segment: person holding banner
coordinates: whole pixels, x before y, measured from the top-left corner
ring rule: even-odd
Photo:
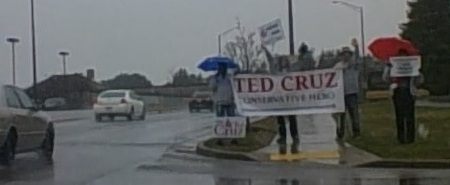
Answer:
[[[390,90],[392,97],[395,111],[397,131],[397,137],[398,141],[402,144],[407,144],[414,143],[415,139],[415,98],[417,90],[417,86],[423,83],[424,79],[422,73],[417,76],[395,77],[391,77],[391,71],[393,67],[392,63],[388,62],[383,73],[383,79],[391,84],[390,86]],[[397,57],[410,56],[407,50],[399,49]]]
[[[308,47],[305,43],[302,43],[298,51],[299,52],[298,61],[292,65],[293,71],[303,71],[314,70],[316,65],[316,64],[311,52]]]
[[[358,99],[360,90],[359,83],[359,79],[362,67],[362,63],[359,62],[358,57],[358,44],[352,44],[355,48],[355,53],[348,47],[343,47],[340,53],[341,61],[336,64],[335,67],[337,69],[342,69],[344,77],[344,98],[346,110],[347,111],[339,115],[339,118],[337,128],[337,139],[343,139],[345,132],[346,112],[350,115],[352,125],[353,137],[356,138],[360,136],[359,104]]]
[[[291,136],[293,141],[292,145],[292,149],[291,153],[298,153],[297,149],[297,145],[299,145],[299,137],[297,125],[297,119],[295,115],[288,115],[287,118],[289,122],[289,128]],[[284,145],[286,144],[287,132],[285,121],[286,117],[284,116],[277,116],[277,121],[279,125],[279,133],[280,137],[277,141],[280,145]],[[278,67],[280,68],[274,70],[272,73],[279,74],[290,72],[290,65],[289,58],[287,57],[279,57],[278,63],[279,63]]]
[[[270,73],[275,74],[282,74],[286,73],[291,72],[291,68],[289,58],[286,56],[278,57],[276,62],[274,58],[265,46],[261,46],[266,55],[268,61],[271,67],[270,69]],[[299,137],[297,123],[297,119],[295,115],[289,115],[287,116],[289,123],[289,128],[290,132],[293,142],[291,150],[291,153],[298,153],[298,146],[300,142]],[[279,138],[277,139],[277,143],[282,146],[286,146],[287,134],[286,124],[285,122],[286,116],[277,116]],[[281,146],[280,153],[286,153],[285,148]]]

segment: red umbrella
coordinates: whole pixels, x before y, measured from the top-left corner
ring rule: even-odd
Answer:
[[[369,45],[369,49],[375,57],[382,60],[383,61],[388,61],[390,57],[396,56],[398,54],[399,50],[403,50],[407,51],[410,56],[419,55],[419,51],[416,49],[412,43],[406,40],[401,39],[394,37],[388,37],[386,38],[379,38],[375,40]]]

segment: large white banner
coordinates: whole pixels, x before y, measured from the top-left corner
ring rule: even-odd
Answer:
[[[391,73],[390,75],[393,77],[407,77],[418,76],[420,75],[421,61],[421,57],[419,56],[409,56],[405,57],[394,57],[390,58],[390,63],[392,64]]]
[[[261,116],[284,115],[294,115],[313,114],[345,112],[344,98],[343,75],[342,70],[330,69],[325,70],[320,70],[290,73],[282,75],[269,75],[247,74],[242,74],[235,76],[233,86],[237,111],[244,116]]]
[[[244,138],[246,135],[246,118],[244,117],[216,117],[216,122],[213,128],[213,131],[215,138]]]
[[[260,37],[262,44],[267,45],[272,45],[281,40],[285,39],[285,35],[282,26],[281,18],[276,20],[271,22],[264,25],[259,28]]]

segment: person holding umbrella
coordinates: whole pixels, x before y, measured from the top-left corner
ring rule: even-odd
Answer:
[[[209,84],[213,92],[213,96],[216,107],[216,111],[217,117],[222,117],[229,116],[227,117],[235,116],[235,112],[234,99],[232,85],[232,76],[228,73],[228,69],[237,69],[238,65],[231,59],[226,57],[220,56],[215,57],[209,57],[204,60],[199,64],[198,68],[204,71],[217,71],[215,75],[210,79]]]
[[[233,92],[232,85],[232,77],[228,73],[228,68],[226,63],[220,62],[218,64],[218,68],[217,72],[213,77],[210,82],[210,86],[212,89],[216,107],[216,111],[217,117],[230,117],[235,116],[235,112]]]
[[[397,137],[398,141],[402,144],[407,144],[414,143],[415,139],[415,98],[417,90],[417,86],[423,83],[424,79],[422,74],[417,77],[400,77],[394,78],[390,77],[390,71],[392,67],[392,63],[387,63],[383,73],[383,79],[391,84],[390,89],[394,106],[396,119],[397,133]],[[397,56],[411,56],[407,49],[399,49]]]
[[[422,74],[412,77],[391,77],[390,72],[393,65],[389,63],[390,57],[409,56],[420,56],[419,52],[410,41],[394,37],[384,37],[375,39],[369,46],[369,49],[375,57],[386,63],[382,78],[390,84],[390,91],[391,93],[395,111],[397,131],[397,138],[400,144],[409,144],[415,142],[415,98],[417,90],[417,86],[424,82],[424,78]]]

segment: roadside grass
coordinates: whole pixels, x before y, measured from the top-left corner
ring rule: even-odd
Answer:
[[[388,90],[379,90],[377,91],[368,91],[366,94],[366,98],[369,100],[376,100],[389,99],[391,96]],[[430,95],[429,91],[422,89],[418,89],[417,94],[418,98],[422,98],[427,97]]]
[[[416,108],[416,128],[422,123],[429,132],[427,138],[418,133],[416,135],[416,142],[408,145],[403,145],[399,144],[396,138],[396,128],[394,120],[394,113],[393,106],[390,100],[381,100],[379,101],[363,103],[362,108],[361,120],[362,126],[362,136],[358,139],[346,139],[350,144],[375,154],[383,158],[396,159],[450,159],[450,109],[446,108]]]
[[[251,124],[249,131],[247,133],[245,138],[236,139],[236,144],[226,144],[222,146],[218,144],[219,139],[215,138],[210,139],[205,142],[205,146],[216,149],[227,151],[246,152],[250,152],[255,151],[264,147],[270,144],[276,135],[277,133],[277,126],[275,118],[270,117]]]

